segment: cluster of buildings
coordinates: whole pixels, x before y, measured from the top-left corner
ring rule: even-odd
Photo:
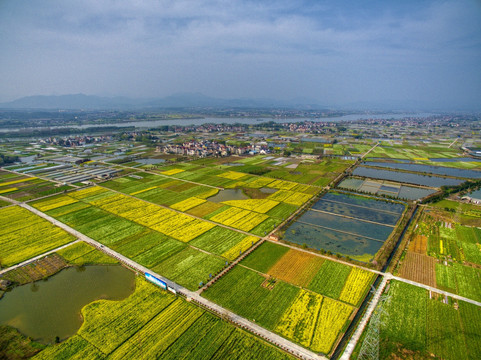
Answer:
[[[50,137],[37,141],[41,144],[45,144],[56,145],[66,147],[73,147],[84,146],[90,144],[108,142],[112,140],[112,135],[93,136],[83,135],[78,136],[66,137]]]
[[[233,155],[258,154],[264,154],[268,153],[268,146],[267,142],[260,142],[243,146],[229,145],[206,140],[202,140],[196,141],[192,140],[181,144],[164,144],[156,146],[156,152],[167,154],[175,154],[187,156],[207,157],[212,156],[216,157],[221,157]]]

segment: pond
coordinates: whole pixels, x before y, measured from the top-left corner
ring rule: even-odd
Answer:
[[[353,175],[378,179],[388,180],[425,186],[438,188],[444,185],[447,186],[455,186],[460,184],[463,182],[462,180],[447,178],[436,176],[432,176],[416,174],[401,172],[369,168],[360,166],[353,171]]]
[[[350,235],[331,230],[321,228],[311,225],[296,222],[285,232],[285,240],[301,245],[305,244],[310,248],[319,250],[323,249],[331,252],[335,254],[338,253],[349,256],[360,261],[369,262],[370,260],[382,246],[383,242],[371,240],[363,237]]]
[[[386,195],[400,199],[413,200],[421,199],[430,195],[437,191],[433,189],[421,188],[405,185],[394,186],[390,182],[388,186],[384,181],[380,180],[378,181],[377,186],[373,186],[374,181],[351,178],[345,178],[338,186],[339,188],[357,191],[361,191],[375,195]]]
[[[225,201],[236,200],[243,200],[250,199],[248,196],[243,193],[242,189],[226,189],[224,190],[220,190],[217,194],[213,196],[208,198],[209,201],[212,201],[218,203]]]
[[[473,178],[477,179],[481,178],[481,171],[470,170],[466,169],[462,169],[447,167],[435,166],[418,164],[406,163],[398,163],[376,162],[366,162],[365,165],[387,168],[392,169],[399,169],[416,172],[430,173],[432,174],[465,178]]]
[[[481,199],[481,189],[479,190],[477,190],[470,193],[469,196],[476,199]]]
[[[456,158],[431,158],[428,160],[435,162],[481,162],[481,159],[466,157],[458,157]]]
[[[278,190],[278,189],[263,187],[259,189],[262,193],[268,194],[272,194],[277,192]]]
[[[120,300],[130,295],[135,290],[135,276],[133,272],[119,265],[114,266],[87,266],[80,268],[71,267],[63,270],[46,280],[24,285],[17,287],[6,293],[0,301],[0,325],[7,325],[17,328],[20,332],[42,343],[53,343],[57,335],[61,340],[76,334],[82,323],[81,310],[85,305],[99,299]]]
[[[305,244],[311,248],[339,253],[364,262],[369,262],[392,232],[405,207],[403,204],[396,203],[359,196],[334,192],[328,192],[318,201],[293,224],[285,232],[284,239],[301,245]]]

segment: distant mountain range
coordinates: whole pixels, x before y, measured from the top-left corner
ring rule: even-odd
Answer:
[[[0,104],[0,109],[40,109],[85,110],[129,110],[150,109],[173,108],[204,108],[208,107],[219,108],[283,108],[322,109],[326,108],[317,104],[315,100],[302,98],[295,99],[288,101],[281,101],[266,99],[223,99],[206,96],[200,93],[181,93],[161,98],[141,99],[137,99],[125,97],[104,97],[80,94],[53,96],[47,96],[43,95],[23,97],[13,101]]]

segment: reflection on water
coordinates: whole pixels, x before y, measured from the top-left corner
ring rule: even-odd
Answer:
[[[87,266],[83,268],[68,268],[51,277],[45,281],[39,281],[14,288],[11,292],[6,292],[0,302],[0,324],[14,327],[24,334],[38,341],[45,343],[53,342],[57,335],[61,340],[74,335],[80,327],[82,322],[80,311],[86,304],[98,299],[120,300],[130,295],[135,287],[135,277],[134,273],[121,266]]]
[[[243,193],[244,192],[240,189],[224,189],[226,190],[221,190],[214,196],[208,198],[209,201],[211,201],[219,203],[224,201],[237,200],[244,200],[249,199],[249,197]]]

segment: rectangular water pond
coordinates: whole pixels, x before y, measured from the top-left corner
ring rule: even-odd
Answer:
[[[353,175],[364,177],[386,180],[388,180],[418,185],[438,188],[442,186],[455,186],[461,184],[463,180],[426,175],[422,175],[410,173],[370,168],[360,166],[353,171]]]
[[[382,246],[384,242],[371,240],[363,237],[350,235],[336,231],[322,228],[307,224],[297,222],[288,228],[284,236],[285,240],[301,245],[306,245],[313,249],[330,251],[334,254],[338,253],[349,256],[354,259],[365,262],[369,262]]]
[[[385,241],[393,230],[392,226],[376,224],[360,220],[351,219],[341,216],[309,210],[297,221],[300,222],[309,224],[342,232],[344,232],[369,238],[381,241]]]
[[[426,165],[410,163],[403,163],[381,162],[372,162],[370,161],[365,163],[365,165],[372,166],[381,167],[391,169],[399,169],[416,172],[428,173],[445,176],[449,176],[472,179],[481,179],[481,171],[472,170],[438,166]]]
[[[375,181],[350,178],[345,178],[338,186],[338,188],[356,191],[360,191],[380,196],[385,195],[396,198],[406,200],[416,200],[424,198],[436,192],[436,190],[405,185],[395,186],[390,182],[386,183],[386,181],[381,180],[377,180],[379,185],[377,186],[371,186]]]
[[[383,224],[394,225],[396,224],[400,217],[401,214],[384,211],[378,211],[364,207],[354,205],[350,205],[332,201],[326,200],[320,200],[312,207],[313,209],[354,218],[371,221]]]
[[[323,196],[321,200],[326,200],[344,203],[350,205],[354,205],[364,207],[370,209],[374,209],[378,211],[383,211],[395,213],[400,214],[404,211],[405,207],[403,204],[390,201],[378,200],[370,198],[363,196],[333,192],[329,192]]]
[[[374,199],[363,196],[335,192],[331,191],[326,194],[293,224],[287,229],[284,236],[285,240],[319,250],[323,249],[335,253],[339,253],[364,262],[369,262],[394,230],[394,226],[398,221],[405,209],[405,205],[391,201]]]

